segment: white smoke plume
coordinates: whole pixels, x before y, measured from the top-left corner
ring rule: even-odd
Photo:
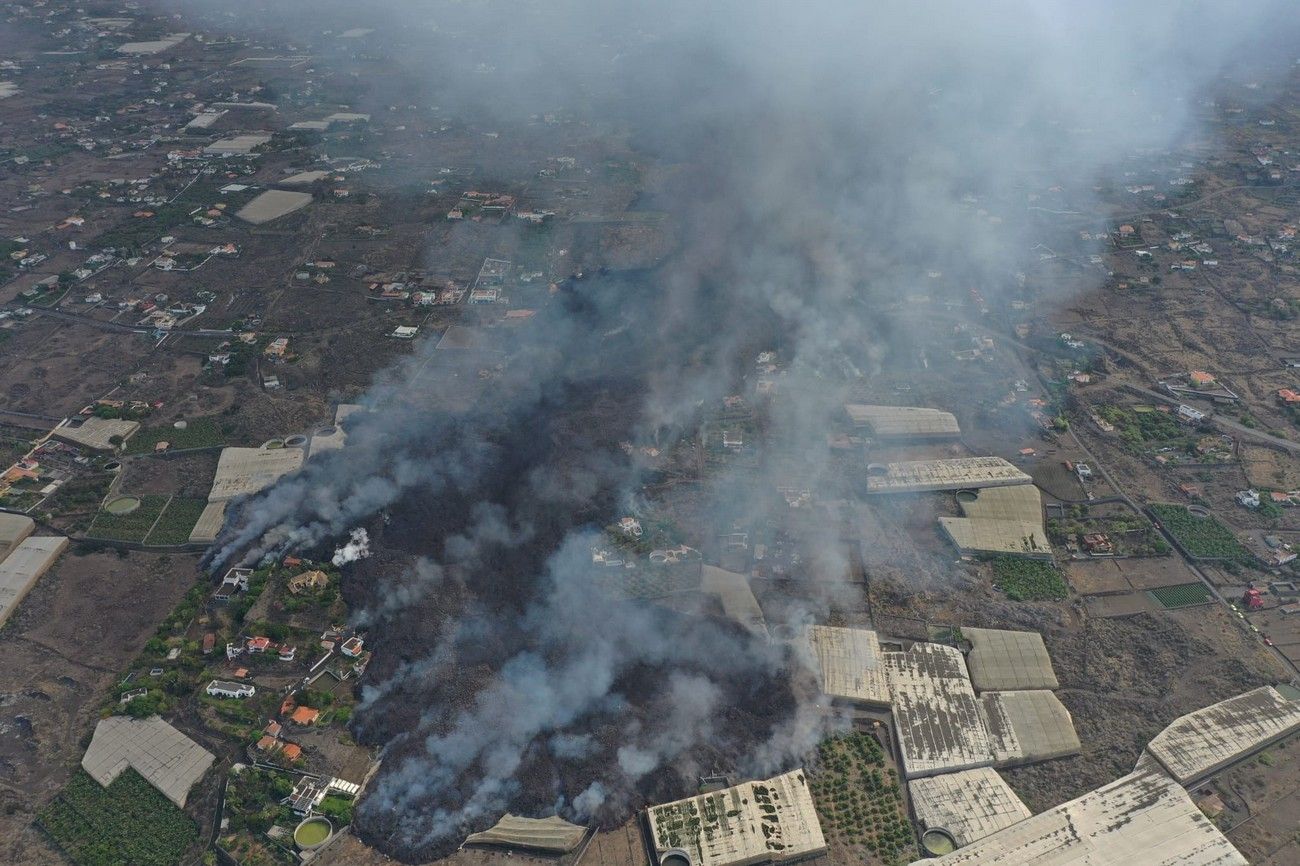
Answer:
[[[340,567],[371,556],[369,535],[364,527],[356,527],[350,532],[348,542],[335,550],[331,561],[334,566]]]

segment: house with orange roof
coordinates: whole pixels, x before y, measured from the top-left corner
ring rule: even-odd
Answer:
[[[1217,382],[1216,378],[1211,374],[1207,372],[1198,370],[1192,370],[1189,374],[1189,379],[1192,384],[1197,387],[1211,387]]]
[[[1291,404],[1300,403],[1300,393],[1298,393],[1292,389],[1285,388],[1278,391],[1278,396],[1285,404]]]
[[[320,715],[320,711],[316,709],[305,706],[299,706],[293,712],[290,719],[293,723],[302,726],[310,726],[316,723]]]
[[[292,743],[286,743],[282,745],[281,754],[290,761],[296,761],[302,757],[302,749],[299,745]]]

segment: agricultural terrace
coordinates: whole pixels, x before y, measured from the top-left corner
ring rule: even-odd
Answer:
[[[154,495],[145,495],[138,497],[123,496],[110,500],[96,516],[86,533],[89,538],[142,543],[153,545],[174,545],[186,543],[205,506],[202,500]]]
[[[194,528],[206,505],[204,500],[173,497],[164,510],[151,531],[145,538],[145,543],[151,545],[175,545],[187,543]]]
[[[915,856],[915,835],[905,813],[897,771],[886,767],[885,754],[875,737],[868,733],[857,731],[825,739],[818,747],[819,761],[815,773],[810,773],[811,790],[827,841],[851,852],[857,861],[873,861],[887,864],[906,863]]]
[[[1149,595],[1163,607],[1167,609],[1176,609],[1201,605],[1210,603],[1212,599],[1210,592],[1203,584],[1198,582],[1158,588],[1150,591]]]
[[[102,787],[83,771],[77,773],[63,790],[38,818],[38,824],[73,863],[79,866],[175,866],[198,839],[198,829],[193,820],[154,788],[133,769],[127,769],[107,788]]]
[[[1248,564],[1252,558],[1250,554],[1238,541],[1232,531],[1212,516],[1200,516],[1192,513],[1184,506],[1168,504],[1157,504],[1149,507],[1154,516],[1187,553],[1194,558]]]
[[[146,495],[138,497],[119,497],[109,501],[95,518],[87,532],[87,537],[132,542],[143,542],[168,503],[170,497],[163,495]],[[139,504],[129,505],[129,499],[133,499]]]
[[[127,443],[125,451],[129,454],[152,453],[159,442],[167,442],[171,451],[222,446],[225,440],[225,436],[216,419],[209,417],[200,417],[187,420],[185,428],[179,430],[170,424],[145,427],[137,431]]]
[[[1066,597],[1068,589],[1063,577],[1053,563],[1010,556],[998,556],[991,559],[993,582],[1010,600],[1021,601],[1059,600]]]

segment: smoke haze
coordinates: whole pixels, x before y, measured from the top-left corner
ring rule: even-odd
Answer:
[[[671,215],[676,250],[653,270],[565,281],[545,310],[503,344],[504,367],[468,409],[448,412],[437,400],[436,374],[455,363],[428,341],[373,385],[341,451],[312,458],[301,472],[236,507],[211,557],[213,566],[329,544],[339,565],[365,556],[369,541],[421,557],[413,566],[379,554],[354,566],[372,584],[358,613],[378,649],[355,721],[360,738],[385,745],[384,766],[359,810],[366,837],[406,858],[440,853],[509,810],[554,811],[578,820],[618,821],[647,798],[685,795],[696,775],[718,768],[756,773],[785,769],[840,720],[821,711],[803,652],[708,615],[620,599],[592,582],[591,549],[603,543],[596,528],[645,506],[646,446],[666,452],[689,443],[702,419],[731,394],[764,406],[764,450],[743,469],[710,474],[692,493],[715,528],[785,520],[791,505],[775,492],[792,478],[822,503],[847,497],[846,464],[827,444],[828,426],[855,385],[914,355],[933,324],[904,313],[904,299],[926,297],[933,309],[971,297],[1014,299],[1045,211],[1089,212],[1097,185],[1112,181],[1125,157],[1169,149],[1194,132],[1197,107],[1225,67],[1279,53],[1282,3],[996,1],[985,3],[718,2],[376,3],[360,16],[323,5],[277,3],[280,13],[379,28],[419,98],[474,126],[504,135],[546,113],[625,132],[645,163],[646,206]],[[856,591],[839,581],[847,568],[832,521],[799,524],[821,590],[767,611],[771,628],[800,626]],[[413,97],[373,93],[376,114]],[[773,371],[754,366],[760,351],[776,352]]]

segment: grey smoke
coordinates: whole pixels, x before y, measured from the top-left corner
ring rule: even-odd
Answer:
[[[584,295],[582,313],[555,312],[544,328],[521,337],[488,406],[451,420],[411,406],[430,386],[427,369],[438,360],[431,341],[378,381],[363,401],[375,411],[349,419],[347,446],[235,508],[212,561],[252,560],[328,542],[416,492],[428,498],[470,495],[509,457],[495,444],[520,423],[547,416],[562,389],[598,382],[611,344],[644,356],[643,393],[632,438],[669,449],[726,395],[759,401],[752,373],[754,351],[776,348],[783,367],[767,417],[771,449],[755,469],[719,475],[702,493],[720,519],[752,524],[779,517],[767,500],[742,491],[773,488],[791,476],[824,497],[841,489],[839,465],[825,442],[828,423],[859,380],[880,375],[924,343],[945,303],[964,303],[973,288],[996,303],[1014,300],[1045,210],[1088,212],[1096,191],[1132,153],[1155,158],[1196,130],[1198,105],[1223,70],[1247,54],[1263,65],[1292,17],[1284,3],[995,1],[990,3],[714,2],[408,3],[380,0],[365,13],[388,26],[389,48],[433,101],[472,121],[510,127],[546,112],[623,127],[665,171],[653,176],[652,204],[671,213],[681,244],[655,276],[653,299],[607,288]],[[576,818],[635,801],[637,780],[688,758],[694,743],[712,736],[720,685],[731,678],[786,669],[797,679],[808,671],[780,648],[710,628],[664,633],[652,610],[602,599],[583,578],[592,537],[579,528],[553,549],[520,588],[520,612],[506,621],[471,610],[438,628],[433,647],[364,687],[358,730],[380,725],[384,701],[451,672],[467,650],[506,632],[532,648],[509,654],[468,708],[428,707],[417,728],[395,740],[362,814],[391,816],[392,838],[419,849],[490,822],[520,794],[517,772],[539,747],[567,759],[587,755],[582,737],[594,722],[616,718],[626,697],[610,693],[616,683],[645,664],[673,669],[659,698],[669,713],[627,728],[615,764],[578,791],[560,791]],[[645,477],[635,463],[595,450],[578,467],[532,466],[517,483],[529,504],[480,503],[468,528],[445,540],[441,560],[380,578],[388,598],[360,615],[380,633],[424,605],[453,569],[481,576],[500,547],[532,543],[547,509],[576,509],[610,486],[631,502]],[[744,771],[778,770],[800,756],[834,723],[809,695],[750,752]],[[808,568],[832,578],[844,571],[831,526],[802,538],[823,555]],[[1079,291],[1095,287],[1100,275],[1080,270],[1074,277]],[[852,592],[829,580],[828,598]]]

